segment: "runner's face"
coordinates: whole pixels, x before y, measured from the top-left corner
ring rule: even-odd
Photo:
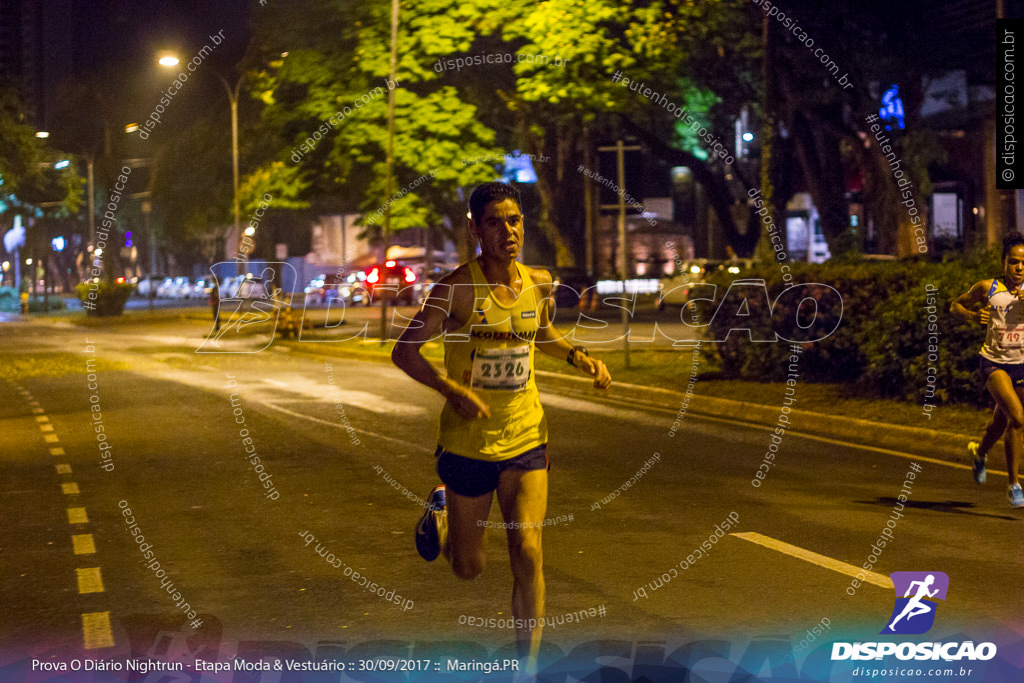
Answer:
[[[1024,245],[1017,245],[1011,248],[1004,261],[1004,275],[1008,283],[1014,286],[1018,286],[1024,283]]]
[[[487,203],[479,223],[471,220],[471,226],[480,243],[481,251],[484,256],[504,260],[515,260],[522,248],[523,240],[523,217],[518,205],[513,199],[507,198],[502,200]]]

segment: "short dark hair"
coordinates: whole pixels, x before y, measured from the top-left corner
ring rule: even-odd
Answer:
[[[1004,237],[1003,242],[1002,259],[1006,259],[1010,250],[1015,246],[1024,246],[1024,235],[1015,230],[1010,232]]]
[[[488,204],[494,201],[500,201],[506,199],[513,199],[522,212],[522,203],[519,190],[515,186],[501,182],[489,182],[477,186],[472,193],[469,200],[469,207],[471,216],[474,221],[479,223]]]

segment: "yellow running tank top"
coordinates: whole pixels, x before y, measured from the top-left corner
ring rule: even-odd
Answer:
[[[490,461],[508,460],[547,442],[547,422],[540,402],[534,374],[535,340],[539,325],[541,296],[526,267],[516,263],[522,282],[521,294],[511,306],[504,305],[494,297],[477,261],[473,260],[469,265],[474,291],[474,310],[467,322],[458,329],[445,335],[445,367],[449,378],[472,389],[489,406],[491,416],[465,421],[447,402],[440,415],[439,445],[447,451],[469,458]]]

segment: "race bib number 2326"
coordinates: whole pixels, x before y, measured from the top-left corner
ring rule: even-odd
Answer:
[[[514,391],[522,389],[527,385],[530,376],[529,363],[529,346],[523,346],[507,349],[478,349],[475,353],[473,360],[473,387],[484,389]]]

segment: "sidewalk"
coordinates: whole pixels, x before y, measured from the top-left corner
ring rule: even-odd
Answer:
[[[966,445],[969,440],[980,440],[981,434],[965,435],[929,429],[909,427],[827,414],[792,408],[788,414],[790,425],[786,431],[838,440],[863,446],[885,449],[962,464],[967,462]],[[772,431],[780,421],[782,403],[773,406],[705,396],[694,393],[689,398],[685,413],[722,418],[763,426]],[[682,392],[619,382],[615,382],[607,393],[609,397],[627,402],[632,405],[669,408],[678,413],[687,396]],[[543,385],[555,385],[581,395],[594,396],[590,379],[556,373],[537,371]]]

